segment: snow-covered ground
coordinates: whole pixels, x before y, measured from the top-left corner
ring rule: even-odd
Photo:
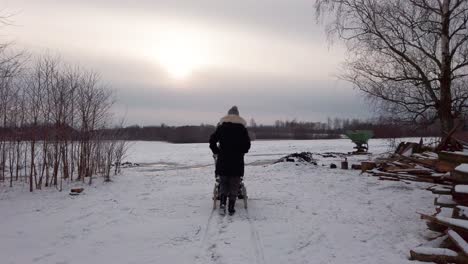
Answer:
[[[348,139],[309,141],[255,141],[246,159],[247,166],[245,181],[249,195],[248,212],[238,203],[236,215],[222,217],[212,211],[213,163],[207,144],[187,144],[177,145],[158,142],[137,142],[132,145],[127,160],[141,164],[140,167],[124,169],[122,174],[113,178],[113,182],[105,184],[98,181],[81,195],[73,196],[51,189],[29,193],[26,186],[0,187],[0,247],[1,263],[111,263],[116,264],[125,263],[236,263],[278,264],[295,263],[413,263],[407,260],[409,249],[423,242],[428,234],[416,211],[433,212],[433,195],[424,189],[427,184],[380,181],[352,170],[328,169],[331,161],[338,165],[342,158],[323,158],[317,155],[319,166],[290,163],[270,164],[272,160],[296,151],[325,152],[346,152],[352,150],[353,145]],[[371,140],[371,152],[380,153],[389,150],[385,140]],[[367,158],[365,155],[351,158],[350,163]]]

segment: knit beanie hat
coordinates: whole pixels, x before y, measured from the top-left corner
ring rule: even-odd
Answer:
[[[239,116],[239,112],[237,106],[233,106],[228,112],[228,115],[235,115]]]

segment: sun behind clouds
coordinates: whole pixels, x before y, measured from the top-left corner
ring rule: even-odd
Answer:
[[[158,45],[156,57],[158,63],[168,74],[172,78],[178,80],[182,80],[190,78],[195,71],[200,70],[208,65],[210,61],[209,55],[207,51],[209,47],[201,40],[200,36],[186,32],[181,31],[177,32],[172,32],[169,34],[163,34]]]

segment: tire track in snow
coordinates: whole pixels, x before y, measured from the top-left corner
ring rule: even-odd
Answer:
[[[196,263],[204,263],[202,262],[201,262],[204,256],[204,252],[206,245],[208,241],[208,235],[210,230],[210,226],[212,226],[211,222],[215,214],[216,210],[213,209],[209,217],[205,226],[205,229],[202,238],[200,246],[200,251],[196,257]]]
[[[248,209],[246,207],[246,217],[249,223],[251,240],[253,245],[256,263],[259,264],[265,264],[264,252],[264,248],[263,243],[258,232],[254,222],[250,217]]]
[[[240,212],[233,216],[219,216],[217,210],[213,210],[208,218],[201,242],[199,254],[196,256],[195,263],[203,264],[210,263],[215,263],[219,264],[226,263],[230,263],[231,259],[227,256],[223,254],[224,250],[240,250],[237,248],[230,248],[225,246],[240,241],[244,238],[248,241],[249,239],[251,246],[247,248],[251,249],[250,261],[243,263],[265,264],[264,251],[264,247],[256,226],[247,209],[243,212]],[[244,226],[242,234],[234,233],[240,229],[231,229],[228,227],[235,225],[239,228],[239,224]],[[229,239],[233,239],[238,241],[229,241]],[[225,238],[229,238],[226,242]]]
[[[196,258],[196,263],[205,264],[207,260],[207,256],[209,256],[208,261],[217,263],[221,264],[222,263],[220,259],[221,255],[217,251],[218,244],[218,240],[219,235],[223,233],[227,226],[223,222],[223,217],[219,216],[217,210],[212,210],[212,211],[207,221],[204,234],[202,240],[200,247],[200,251]],[[212,223],[214,218],[217,218],[218,220],[216,224]],[[215,231],[211,226],[216,226]],[[214,230],[215,234],[209,234]],[[218,215],[218,218],[213,216]]]

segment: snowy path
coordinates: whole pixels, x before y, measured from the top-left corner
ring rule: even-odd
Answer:
[[[197,263],[207,263],[211,262],[218,263],[253,263],[262,264],[266,263],[264,258],[263,245],[257,229],[249,215],[248,210],[242,208],[237,210],[236,216],[221,216],[215,210],[210,214],[202,241],[201,253],[196,258]],[[233,247],[237,250],[232,250]]]
[[[384,182],[361,175],[355,171],[332,170],[325,167],[289,163],[264,166],[247,166],[245,180],[250,198],[248,212],[242,208],[242,203],[237,204],[237,215],[221,217],[216,213],[212,214],[211,194],[213,182],[213,166],[179,170],[155,171],[145,167],[128,169],[112,183],[86,187],[85,194],[74,197],[52,190],[32,193],[12,191],[5,187],[0,188],[0,238],[0,251],[3,263],[116,263],[237,263],[273,264],[292,263],[411,263],[406,259],[410,248],[422,242],[427,234],[424,224],[418,217],[416,210],[430,212],[433,207],[431,194],[423,189],[425,184],[406,184],[398,182]],[[197,162],[208,164],[209,158]],[[205,159],[201,151],[197,154]]]

